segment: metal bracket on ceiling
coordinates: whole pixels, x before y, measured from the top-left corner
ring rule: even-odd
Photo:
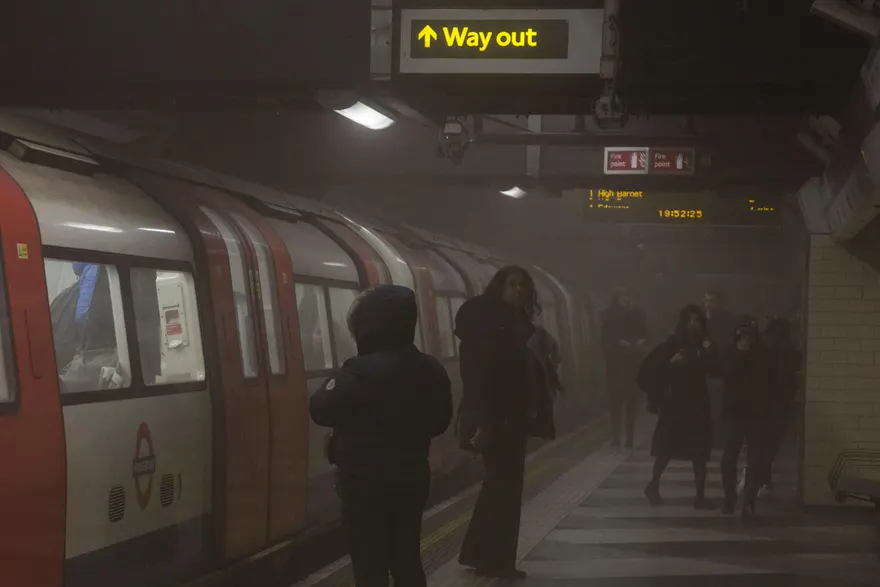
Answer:
[[[371,52],[370,69],[371,79],[375,81],[389,81],[392,73],[392,53],[393,21],[392,0],[372,0],[371,7]]]

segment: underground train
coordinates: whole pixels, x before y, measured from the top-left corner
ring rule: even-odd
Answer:
[[[3,479],[0,485],[2,584],[33,587],[168,586],[217,576],[216,585],[247,584],[248,563],[267,553],[281,553],[273,565],[304,536],[334,522],[338,515],[331,472],[321,448],[327,431],[311,424],[307,412],[308,395],[357,348],[345,326],[345,314],[360,289],[379,283],[403,284],[417,292],[420,313],[416,344],[445,363],[458,398],[461,388],[452,318],[464,300],[480,292],[497,269],[511,261],[483,249],[413,228],[363,218],[313,201],[164,160],[138,159],[100,140],[3,116],[0,120],[0,446]],[[594,314],[586,297],[540,268],[530,264],[543,308],[539,321],[560,341],[567,398],[557,415],[562,433],[586,422],[595,404],[590,361],[581,360],[595,350]],[[450,475],[470,457],[457,449],[452,429],[432,446],[431,465],[437,478]],[[235,567],[240,583],[222,579],[224,570]]]

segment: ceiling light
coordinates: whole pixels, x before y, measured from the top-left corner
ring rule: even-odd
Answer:
[[[394,120],[362,102],[358,101],[353,105],[343,109],[336,109],[335,112],[345,117],[354,122],[372,130],[381,130],[389,127],[394,124]]]
[[[506,196],[508,196],[517,199],[521,198],[527,195],[527,192],[517,186],[515,186],[507,190],[503,190],[499,192]]]
[[[345,263],[337,262],[323,262],[323,265],[330,267],[337,267],[344,268],[348,267]]]

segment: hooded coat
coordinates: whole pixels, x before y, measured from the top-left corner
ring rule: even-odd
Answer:
[[[493,301],[481,295],[471,299],[462,305],[455,318],[455,334],[460,340],[460,365],[463,387],[463,396],[460,408],[459,441],[461,448],[471,451],[470,440],[478,428],[488,431],[491,438],[494,433],[514,432],[542,438],[555,438],[550,392],[540,359],[528,346],[536,329],[522,313],[504,303]]]
[[[364,291],[349,311],[348,325],[357,344],[358,354],[347,361],[310,399],[310,414],[315,424],[334,428],[328,455],[343,477],[384,480],[423,476],[428,467],[429,450],[432,438],[441,435],[449,426],[452,416],[452,400],[450,382],[444,368],[436,359],[419,351],[413,344],[417,319],[417,307],[414,291],[401,286],[383,285]]]

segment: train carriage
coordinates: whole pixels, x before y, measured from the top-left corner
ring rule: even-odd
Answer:
[[[0,245],[0,443],[14,449],[1,452],[0,506],[6,522],[0,546],[11,558],[0,574],[4,583],[50,587],[175,585],[203,576],[202,584],[223,585],[229,572],[247,585],[269,576],[278,578],[303,541],[334,525],[339,517],[331,469],[322,450],[327,430],[314,425],[307,417],[308,396],[357,349],[344,320],[359,290],[380,283],[403,284],[417,292],[420,310],[416,345],[441,359],[449,374],[457,403],[461,392],[453,317],[467,298],[482,292],[497,269],[509,263],[487,250],[410,227],[374,220],[250,183],[168,161],[136,158],[121,148],[44,125],[0,116]],[[550,274],[531,266],[544,312],[541,320],[563,347],[565,383],[576,394],[565,410],[573,427],[592,397],[584,391],[584,370],[576,366],[593,340],[589,304]],[[452,429],[432,446],[431,463],[437,479],[452,479],[474,461],[459,450]]]

